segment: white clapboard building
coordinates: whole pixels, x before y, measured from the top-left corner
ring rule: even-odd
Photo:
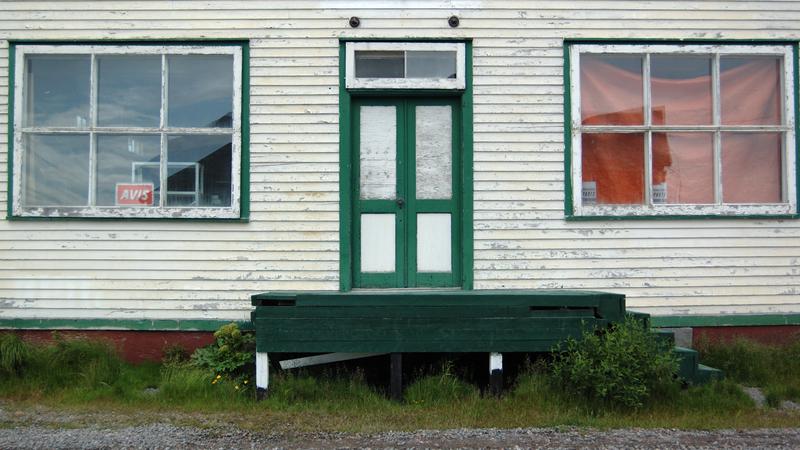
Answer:
[[[350,1],[51,1],[3,1],[0,5],[0,195],[8,210],[0,226],[0,328],[159,331],[213,330],[225,322],[250,320],[250,296],[261,292],[401,288],[597,290],[627,295],[627,308],[651,314],[656,327],[695,327],[800,325],[800,235],[797,152],[799,1],[440,0]]]

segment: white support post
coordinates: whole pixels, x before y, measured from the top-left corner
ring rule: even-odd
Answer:
[[[265,352],[256,352],[256,391],[257,399],[260,400],[264,399],[267,395],[269,382],[269,363],[268,354]]]
[[[498,396],[502,393],[503,387],[503,375],[502,377],[503,370],[502,353],[492,352],[490,355],[489,373],[490,371],[490,390],[494,395]]]

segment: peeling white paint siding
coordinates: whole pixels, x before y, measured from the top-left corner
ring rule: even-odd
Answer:
[[[721,220],[569,222],[564,221],[563,38],[698,39],[800,39],[800,1],[689,1],[667,2],[617,1],[294,1],[260,2],[236,1],[129,1],[83,2],[5,1],[0,8],[0,191],[2,201],[7,192],[8,40],[250,39],[251,221],[247,223],[88,221],[0,221],[0,318],[248,319],[250,294],[272,289],[332,290],[339,289],[338,38],[473,38],[474,50],[475,288],[584,288],[626,293],[629,306],[655,314],[800,313],[800,220]],[[449,16],[459,15],[462,24],[453,30],[446,23]],[[353,15],[361,18],[361,27],[352,30],[346,21]]]

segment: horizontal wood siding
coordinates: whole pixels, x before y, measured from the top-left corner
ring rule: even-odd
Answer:
[[[791,1],[689,1],[667,2],[619,1],[259,1],[3,2],[0,14],[0,128],[5,132],[8,121],[8,40],[250,39],[250,120],[251,220],[247,223],[143,221],[0,221],[0,318],[247,319],[250,294],[278,290],[335,290],[339,288],[338,39],[344,37],[377,38],[472,38],[474,46],[474,276],[476,289],[557,288],[605,290],[628,295],[628,307],[660,315],[693,314],[800,313],[800,222],[793,220],[564,221],[563,38],[772,39],[800,39],[800,3]],[[7,200],[7,134],[0,135],[0,200]],[[360,16],[362,27],[353,30],[346,22],[350,16]],[[454,30],[447,25],[448,16],[459,15],[462,24]]]

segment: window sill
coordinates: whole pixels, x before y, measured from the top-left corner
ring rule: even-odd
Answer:
[[[118,208],[112,207],[104,208],[100,207],[92,208],[68,208],[48,207],[46,208],[26,208],[17,210],[7,216],[9,220],[27,219],[93,219],[116,220],[235,220],[247,219],[242,217],[238,208],[166,208],[154,210],[153,208]]]
[[[616,206],[576,208],[572,213],[565,214],[567,221],[618,220],[644,220],[739,219],[796,219],[800,218],[795,205],[785,204],[778,204],[774,205],[730,205],[711,207],[704,205],[643,206]]]

